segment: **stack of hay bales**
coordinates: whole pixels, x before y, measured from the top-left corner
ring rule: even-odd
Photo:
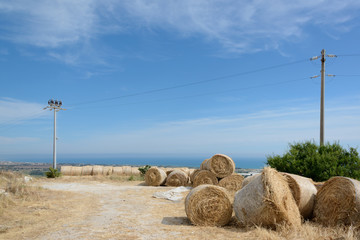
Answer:
[[[237,220],[244,225],[255,225],[273,228],[277,228],[279,225],[284,224],[294,227],[299,227],[301,224],[301,218],[300,213],[287,182],[284,176],[271,168],[265,168],[262,173],[258,175],[243,188],[236,193],[234,201],[234,209]]]
[[[231,219],[233,210],[231,200],[227,193],[225,189],[221,187],[212,185],[203,185],[193,188],[187,196],[185,202],[185,210],[186,214],[189,219],[194,225],[205,226],[223,226],[227,224]]]
[[[344,177],[333,177],[326,181],[320,189],[317,194],[315,203],[314,212],[315,221],[327,225],[332,226],[337,224],[346,225],[350,225],[359,226],[360,222],[360,182],[356,180],[350,178]]]
[[[82,169],[82,174],[80,175],[85,176],[91,176],[93,173],[93,166],[83,166]]]

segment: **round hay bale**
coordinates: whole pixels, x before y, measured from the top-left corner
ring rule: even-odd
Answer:
[[[83,166],[82,169],[82,174],[80,175],[84,176],[88,176],[92,175],[93,167],[94,166]]]
[[[93,174],[91,175],[95,176],[98,176],[103,174],[103,166],[102,166],[97,165],[93,166]]]
[[[171,173],[172,171],[173,173],[174,169],[166,169],[166,171],[165,171],[168,177]]]
[[[82,167],[74,166],[71,168],[71,176],[81,176],[82,171]]]
[[[235,173],[231,175],[224,178],[219,181],[218,186],[220,186],[226,189],[231,192],[235,192],[241,189],[242,187],[242,183],[244,179],[244,178],[242,175]]]
[[[139,171],[138,167],[132,167],[131,170],[131,175],[137,176],[140,175],[140,171]]]
[[[182,167],[184,168],[178,168],[178,170],[183,171],[188,177],[190,174],[190,169],[186,167]]]
[[[207,170],[201,170],[194,176],[193,187],[196,187],[200,185],[207,184],[212,185],[216,185],[218,184],[218,180],[216,176],[211,172]]]
[[[229,156],[222,154],[216,154],[208,160],[203,162],[201,168],[205,170],[208,170],[215,174],[217,178],[223,178],[230,175],[234,173],[235,169],[235,165],[233,161]]]
[[[260,173],[256,173],[256,174],[249,176],[245,178],[244,179],[242,183],[242,188],[243,188],[257,176],[261,174]]]
[[[113,167],[113,175],[123,175],[123,168],[121,167]]]
[[[204,168],[205,163],[210,159],[206,159],[201,163],[200,168],[200,170],[208,170]]]
[[[151,167],[146,173],[144,179],[145,177],[145,181],[146,185],[151,186],[159,186],[164,184],[166,180],[167,176],[165,172],[162,170],[156,167]]]
[[[102,175],[106,176],[111,175],[112,175],[113,169],[113,167],[111,166],[104,166],[103,169]]]
[[[359,225],[360,221],[360,182],[356,180],[350,178],[344,177],[333,177],[326,181],[325,183],[318,192],[316,198],[314,212],[315,221],[321,223],[325,225],[334,225],[339,224],[350,225]]]
[[[186,173],[180,170],[174,170],[167,176],[166,183],[167,186],[176,186],[174,187],[181,186],[186,186],[188,182],[188,175],[186,175]]]
[[[235,194],[234,205],[235,216],[242,225],[255,225],[276,228],[283,224],[293,227],[299,227],[301,224],[301,218],[300,213],[286,180],[282,175],[275,170],[269,167],[264,169],[263,172],[257,176],[243,188]]]
[[[71,170],[72,166],[61,166],[61,172],[63,176],[71,176]]]
[[[285,177],[287,181],[290,188],[292,194],[299,209],[300,213],[303,217],[304,219],[308,219],[312,217],[312,215],[315,203],[315,199],[317,192],[317,190],[313,183],[311,179],[297,175],[293,174],[286,173],[282,173]]]
[[[131,176],[132,172],[132,170],[131,166],[123,166],[123,175],[130,176]]]
[[[190,182],[193,183],[194,182],[194,178],[196,174],[201,170],[199,169],[194,169],[194,170],[190,175]]]
[[[225,189],[221,187],[212,185],[201,185],[191,190],[187,196],[185,200],[185,208],[186,214],[189,219],[194,225],[205,226],[223,226],[227,224],[231,220],[232,214],[232,204],[228,195]]]

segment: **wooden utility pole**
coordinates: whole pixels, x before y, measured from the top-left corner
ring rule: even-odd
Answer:
[[[321,94],[320,113],[320,146],[323,146],[324,144],[324,132],[325,134],[324,125],[325,117],[324,113],[325,105],[325,65],[326,57],[336,57],[338,56],[331,54],[332,55],[328,55],[324,54],[326,53],[325,49],[322,49],[321,54],[321,56],[316,56],[310,59],[311,60],[315,60],[321,58]],[[315,78],[320,76],[318,75],[316,76],[310,78]],[[335,76],[333,75],[327,75],[330,76]]]

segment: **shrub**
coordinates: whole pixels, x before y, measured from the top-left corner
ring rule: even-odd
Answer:
[[[51,167],[50,166],[49,171],[45,172],[47,178],[54,178],[59,177],[61,176],[61,172],[58,171],[58,169],[55,169]]]
[[[348,150],[344,149],[337,141],[333,144],[328,143],[322,146],[318,146],[312,141],[305,141],[307,142],[299,143],[289,144],[289,150],[283,156],[277,155],[267,156],[267,164],[279,171],[297,174],[300,175],[311,178],[316,181],[325,181],[334,176],[341,176],[350,177],[356,179],[360,179],[360,160],[359,155],[356,149],[351,147]]]
[[[141,176],[144,176],[148,170],[149,169],[152,167],[149,165],[147,165],[143,167],[139,167],[138,169],[140,172]]]

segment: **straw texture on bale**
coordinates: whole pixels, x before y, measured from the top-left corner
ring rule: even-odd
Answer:
[[[249,176],[245,178],[244,179],[242,183],[242,188],[243,188],[250,182],[254,179],[255,179],[256,176],[260,175],[260,173],[256,173],[258,174],[255,174],[251,176]]]
[[[194,182],[194,178],[196,175],[200,170],[201,169],[194,169],[194,170],[190,175],[190,182],[193,183]]]
[[[235,169],[235,165],[233,161],[229,156],[222,154],[217,154],[213,156],[208,160],[203,162],[201,168],[205,170],[208,170],[215,174],[217,178],[223,178],[230,175],[234,173]]]
[[[185,208],[186,214],[189,219],[194,225],[205,226],[223,226],[227,224],[231,220],[232,214],[232,204],[226,190],[222,187],[211,185],[202,185],[192,189],[185,199]]]
[[[185,167],[186,168],[179,168],[175,170],[178,170],[183,171],[188,177],[190,174],[190,169]]]
[[[151,167],[146,173],[144,179],[145,177],[145,181],[146,185],[151,186],[159,186],[165,184],[165,183],[167,176],[165,172],[165,171],[156,167]]]
[[[186,175],[186,173],[180,170],[174,170],[167,176],[166,183],[167,186],[173,186],[177,187],[178,186],[187,186],[189,179],[188,175]]]
[[[93,167],[94,166],[83,166],[82,169],[82,176],[88,176],[92,175]]]
[[[165,171],[167,176],[168,176],[175,170],[173,169],[169,169]]]
[[[112,175],[113,169],[113,167],[111,166],[104,166],[103,169],[103,175],[105,176]]]
[[[269,167],[264,169],[262,173],[256,177],[243,188],[235,194],[234,207],[235,215],[239,222],[244,225],[256,225],[275,228],[282,224],[285,224],[292,227],[299,227],[301,224],[301,217],[298,208],[285,178],[275,170]]]
[[[315,182],[313,181],[314,186],[316,187],[319,192],[319,189],[323,186],[325,182]]]
[[[231,175],[224,178],[219,181],[218,185],[228,190],[228,191],[235,192],[241,189],[242,187],[242,183],[244,179],[244,178],[242,175],[235,173]]]
[[[71,176],[81,176],[82,171],[82,167],[76,167],[74,165],[71,169]]]
[[[197,187],[197,186],[205,184],[216,185],[218,184],[218,180],[216,176],[216,175],[211,172],[207,170],[201,170],[194,176],[193,187]]]
[[[113,175],[122,175],[123,173],[123,168],[121,167],[113,167]]]
[[[138,167],[132,167],[131,170],[131,175],[140,175],[140,171],[139,171]]]
[[[201,163],[200,168],[200,170],[207,170],[204,168],[205,164],[205,163],[210,159],[206,159]]]
[[[344,177],[333,177],[326,181],[325,183],[318,192],[316,198],[314,213],[315,221],[321,223],[325,225],[333,225],[340,224],[351,225],[359,226],[360,222],[360,182],[356,180],[350,178]]]
[[[123,175],[130,176],[132,173],[132,167],[130,166],[123,166]]]
[[[96,176],[104,174],[103,173],[103,166],[96,165],[94,166],[93,167],[93,175]]]
[[[293,174],[286,173],[282,173],[285,177],[287,181],[290,188],[292,194],[299,209],[300,213],[303,217],[305,219],[311,218],[312,216],[313,211],[315,203],[315,199],[317,192],[317,190],[312,181],[312,179]]]
[[[67,176],[71,176],[71,170],[72,166],[61,166],[61,171],[62,175]]]

